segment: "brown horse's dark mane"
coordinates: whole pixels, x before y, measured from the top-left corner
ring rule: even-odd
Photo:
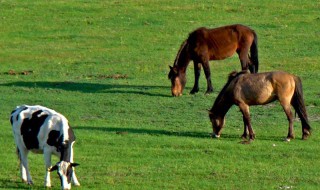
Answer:
[[[182,65],[178,65],[179,59],[181,55],[181,53],[184,49],[188,42],[188,40],[185,40],[181,45],[177,54],[174,62],[174,66],[180,66]],[[183,56],[185,56],[184,54]]]
[[[248,73],[248,71],[241,71],[239,72],[235,71],[231,71],[233,72],[229,73],[228,80],[227,82],[222,89],[218,95],[211,110],[210,111],[215,113],[219,112],[223,115],[227,114],[226,113],[233,103],[232,104],[231,100],[226,101],[225,99],[229,97],[226,94],[227,89],[231,83],[232,81],[237,80],[240,75]],[[225,105],[226,106],[219,107],[220,103],[222,103],[222,101],[227,102],[225,103],[230,104],[230,107]],[[220,110],[217,110],[218,109]]]

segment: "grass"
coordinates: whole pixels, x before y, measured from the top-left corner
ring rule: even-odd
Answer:
[[[232,0],[224,2],[200,1],[196,2],[187,0],[173,1],[158,1],[0,1],[0,78],[1,102],[0,123],[3,127],[0,136],[1,141],[0,162],[0,189],[43,189],[44,164],[42,155],[29,154],[31,171],[35,184],[31,188],[21,182],[13,137],[9,121],[9,114],[15,106],[22,104],[39,104],[55,109],[67,117],[74,129],[77,139],[75,146],[75,161],[81,164],[77,169],[77,174],[82,187],[74,189],[286,189],[316,189],[320,186],[319,166],[319,138],[318,131],[320,114],[319,73],[319,8],[320,4],[313,1],[245,1]],[[210,139],[209,134],[212,131],[206,110],[210,109],[217,94],[224,84],[230,71],[240,69],[237,56],[221,61],[211,62],[212,80],[216,91],[210,96],[203,95],[206,86],[202,72],[200,83],[200,92],[193,96],[188,94],[193,84],[192,63],[188,71],[188,82],[183,97],[176,98],[170,97],[170,83],[167,79],[168,65],[172,65],[180,44],[192,30],[200,26],[215,27],[235,23],[242,23],[255,29],[259,38],[260,71],[283,70],[296,74],[302,78],[306,103],[313,134],[309,140],[301,141],[301,126],[299,122],[295,122],[296,139],[287,144],[281,140],[287,135],[287,122],[284,113],[278,103],[251,108],[252,121],[257,137],[254,143],[247,145],[239,143],[243,128],[242,117],[237,108],[233,107],[228,114],[225,128],[220,140]],[[53,189],[59,189],[59,180],[56,174],[52,174]]]

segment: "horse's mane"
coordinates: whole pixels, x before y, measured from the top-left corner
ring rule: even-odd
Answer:
[[[185,40],[181,45],[179,50],[177,54],[174,62],[174,66],[177,66],[179,57],[180,57],[182,51],[185,47],[187,45],[187,41],[189,40]]]
[[[229,74],[227,82],[222,89],[218,95],[211,110],[212,112],[213,110],[213,108],[217,106],[216,105],[220,103],[223,98],[225,97],[227,89],[231,83],[232,81],[237,80],[240,75],[248,73],[247,71],[243,71],[237,72],[238,71],[233,71],[230,73]]]
[[[245,74],[249,72],[245,70],[246,71],[239,71],[241,72],[233,71],[230,73],[229,72],[227,84],[225,86],[229,84],[232,80],[243,74]]]

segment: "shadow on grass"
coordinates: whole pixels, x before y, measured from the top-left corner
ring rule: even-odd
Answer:
[[[77,91],[85,93],[112,93],[116,94],[117,93],[134,94],[150,96],[171,97],[170,92],[170,87],[168,86],[153,86],[135,85],[131,85],[109,84],[87,83],[67,82],[69,81],[61,82],[25,82],[21,81],[19,82],[15,82],[3,84],[0,84],[2,86],[15,87],[38,88],[42,88],[59,89],[69,91]],[[166,89],[168,92],[168,94],[162,94],[158,93],[148,92],[149,90],[153,90],[156,89]]]
[[[32,186],[26,184],[22,182],[18,182],[13,180],[0,180],[1,186],[0,184],[0,189],[32,189]]]
[[[120,135],[133,134],[144,134],[158,136],[162,135],[171,136],[183,137],[202,138],[206,138],[210,139],[211,138],[210,133],[199,132],[189,131],[191,132],[180,131],[182,132],[172,131],[162,130],[150,129],[146,129],[126,128],[121,128],[95,127],[81,126],[80,126],[72,128],[75,130],[91,130],[105,132],[112,132]],[[234,139],[239,138],[239,136],[233,135],[224,135],[224,138],[229,138]]]
[[[188,132],[184,131],[171,131],[165,130],[147,129],[125,128],[121,128],[99,127],[77,126],[72,129],[77,130],[88,130],[104,132],[108,132],[115,133],[120,135],[135,134],[145,134],[149,135],[158,136],[163,135],[168,136],[185,137],[211,139],[211,131],[207,133],[203,132],[198,132],[192,131]],[[284,142],[285,137],[277,136],[270,136],[263,135],[256,137],[256,139],[252,142],[259,141],[263,141],[280,142]],[[220,138],[218,139],[212,138],[214,140],[222,140],[226,139],[233,140],[239,140],[239,143],[244,144],[245,144],[241,137],[241,134],[237,135],[238,134],[222,134]],[[301,140],[299,139],[294,139],[297,140]]]

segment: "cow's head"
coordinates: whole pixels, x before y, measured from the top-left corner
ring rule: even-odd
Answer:
[[[63,190],[67,190],[71,189],[71,182],[73,171],[73,167],[80,165],[76,163],[72,163],[65,161],[60,161],[54,166],[49,169],[50,172],[57,170],[57,172],[60,178],[61,184],[61,189]]]

